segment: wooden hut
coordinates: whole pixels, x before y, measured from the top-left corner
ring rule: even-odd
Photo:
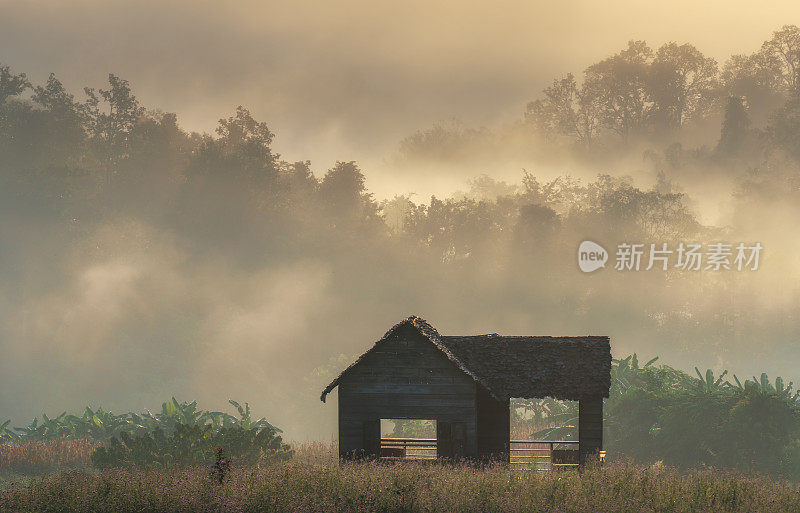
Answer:
[[[331,391],[338,386],[338,403],[339,451],[341,457],[378,456],[381,452],[380,419],[432,419],[436,421],[436,452],[439,457],[493,458],[508,461],[510,446],[510,398],[537,398],[548,397],[579,402],[579,461],[583,463],[588,455],[602,450],[602,400],[609,394],[611,358],[609,338],[604,336],[557,337],[543,336],[503,336],[495,334],[468,336],[442,336],[421,317],[412,316],[397,324],[326,387],[320,396],[323,402]]]

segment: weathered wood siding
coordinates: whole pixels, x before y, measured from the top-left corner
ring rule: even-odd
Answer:
[[[510,453],[510,400],[499,401],[493,397],[484,387],[479,385],[477,389],[477,418],[478,440],[478,457],[485,459],[492,459],[500,461],[509,461]]]
[[[603,397],[587,397],[579,399],[579,457],[581,465],[586,461],[586,457],[596,453],[602,449],[603,427]]]
[[[455,442],[447,440],[448,448],[444,450],[470,457],[477,456],[476,384],[427,339],[412,326],[400,328],[371,352],[343,378],[338,387],[339,407],[339,452],[342,457],[349,457],[362,451],[374,455],[375,447],[374,437],[375,423],[380,419],[403,418],[436,419],[439,424],[446,423],[447,437],[454,437]]]

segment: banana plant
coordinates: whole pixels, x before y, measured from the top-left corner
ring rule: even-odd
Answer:
[[[516,422],[527,425],[529,430],[529,435],[538,440],[562,440],[567,439],[574,434],[577,425],[578,409],[576,402],[568,402],[548,397],[537,399],[514,399],[512,403],[512,413]]]
[[[65,418],[70,436],[76,438],[85,437],[89,437],[101,440],[107,440],[116,436],[121,432],[131,430],[133,426],[128,414],[116,415],[101,408],[94,410],[87,406],[82,416],[70,415]]]
[[[69,431],[63,420],[66,415],[66,411],[60,415],[54,418],[49,418],[46,414],[42,414],[42,421],[40,424],[38,418],[34,418],[30,424],[26,427],[15,427],[13,431],[16,431],[20,438],[31,439],[45,439],[57,437],[68,436]]]
[[[12,430],[8,428],[12,420],[8,420],[0,424],[0,443],[7,440],[14,441],[18,441],[20,438],[19,434],[16,433]]]
[[[698,384],[700,389],[706,392],[712,392],[729,388],[729,384],[727,382],[723,382],[724,377],[729,373],[725,370],[715,379],[714,373],[711,369],[707,369],[705,376],[702,375],[697,367],[694,368],[699,379]]]
[[[566,403],[558,401],[553,401],[560,406],[560,411],[551,411],[545,419],[556,426],[538,430],[533,433],[533,438],[537,440],[567,440],[574,437],[576,433],[579,419],[577,403]]]
[[[230,403],[238,409],[239,417],[223,412],[201,410],[197,408],[197,402],[179,402],[176,397],[162,403],[161,412],[154,414],[148,411],[141,414],[129,413],[118,415],[100,408],[94,410],[87,406],[81,416],[65,413],[53,418],[43,414],[41,419],[36,418],[27,426],[8,429],[9,421],[0,424],[0,439],[44,439],[56,437],[76,438],[90,438],[106,441],[117,437],[122,433],[142,435],[160,430],[170,436],[178,426],[207,427],[217,434],[221,429],[234,427],[246,430],[258,430],[267,428],[275,433],[281,433],[280,429],[272,425],[263,418],[256,420],[252,418],[249,404],[245,403],[244,407],[232,399]]]
[[[624,393],[636,384],[637,379],[644,370],[653,366],[658,359],[658,357],[653,358],[640,367],[637,354],[634,353],[623,359],[612,359],[611,377],[612,385],[618,393]]]
[[[774,393],[788,398],[792,397],[791,391],[793,387],[793,383],[791,382],[785,387],[784,382],[780,376],[775,379],[775,384],[770,383],[769,377],[766,373],[762,373],[759,380],[754,375],[752,381],[763,393]],[[796,392],[794,396],[798,396]]]
[[[767,374],[763,372],[759,378],[753,376],[752,380],[746,379],[743,385],[736,375],[734,375],[735,385],[729,385],[734,389],[741,392],[752,389],[765,394],[775,394],[800,407],[800,390],[796,391],[792,394],[793,386],[793,382],[789,382],[788,385],[785,385],[782,377],[778,376],[775,380],[775,385],[771,383]]]
[[[282,433],[282,431],[276,427],[272,425],[264,418],[254,421],[251,418],[250,408],[248,403],[246,403],[244,408],[237,402],[233,400],[229,400],[229,403],[236,407],[239,413],[240,417],[238,420],[232,417],[233,421],[232,424],[246,430],[268,428],[278,433]]]

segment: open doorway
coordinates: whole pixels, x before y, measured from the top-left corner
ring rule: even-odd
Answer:
[[[380,458],[419,460],[437,459],[437,421],[432,419],[393,418],[395,419],[380,419]]]
[[[558,400],[551,397],[529,399],[521,398],[512,398],[510,402],[510,461],[513,467],[535,470],[550,470],[563,467],[577,467],[579,462],[578,424],[579,414],[579,403],[575,401]]]

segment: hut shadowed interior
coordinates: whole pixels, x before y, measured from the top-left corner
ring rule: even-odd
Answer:
[[[575,337],[476,335],[472,336],[442,336],[421,317],[412,316],[397,324],[326,387],[320,396],[323,402],[331,391],[338,386],[339,408],[339,451],[342,458],[381,455],[380,419],[432,419],[436,421],[436,455],[449,458],[490,458],[508,461],[510,450],[510,398],[552,398],[579,401],[578,456],[581,463],[591,454],[602,450],[602,400],[609,394],[611,359],[609,338],[604,336],[583,336]]]

